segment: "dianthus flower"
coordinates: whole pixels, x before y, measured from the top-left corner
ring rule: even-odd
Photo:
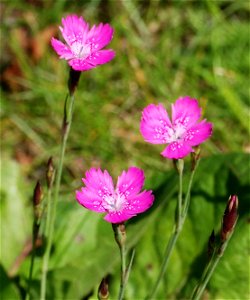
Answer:
[[[153,104],[148,105],[143,111],[140,126],[141,133],[146,141],[153,144],[169,144],[161,154],[170,159],[181,159],[188,155],[189,153],[194,151],[192,147],[197,146],[210,137],[212,133],[212,124],[207,122],[205,120],[199,121],[201,114],[201,109],[198,104],[198,101],[187,96],[177,99],[176,101],[172,106],[172,123],[170,120],[167,112],[162,104],[155,105]]]
[[[76,191],[76,199],[81,205],[90,210],[100,213],[106,212],[105,220],[111,223],[121,223],[145,211],[153,204],[154,198],[152,191],[145,191],[140,192],[144,184],[145,179],[143,170],[135,167],[130,167],[127,171],[123,171],[121,175],[118,178],[116,187],[114,187],[112,178],[105,169],[104,172],[100,169],[91,168],[85,175],[86,178],[82,178],[82,180],[85,185],[80,191]]]
[[[70,15],[62,19],[62,27],[59,27],[66,44],[65,44],[58,40],[53,37],[51,43],[54,49],[61,58],[67,60],[69,65],[76,71],[84,71],[92,69],[99,65],[105,64],[114,58],[115,54],[113,50],[109,49],[105,50],[100,50],[104,47],[109,44],[113,36],[113,28],[108,24],[104,24],[100,23],[98,26],[94,25],[90,30],[89,28],[89,24],[81,17],[74,15]]]

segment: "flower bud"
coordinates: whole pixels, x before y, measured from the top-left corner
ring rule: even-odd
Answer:
[[[184,167],[184,160],[182,159],[173,159],[173,163],[174,167],[178,173],[179,174],[183,173]]]
[[[124,223],[114,224],[112,222],[112,227],[114,232],[115,238],[116,241],[120,248],[123,245],[125,245],[126,239],[126,228]]]
[[[38,180],[34,190],[33,197],[33,203],[34,207],[38,206],[40,204],[42,197],[42,190],[41,185],[39,181]]]
[[[50,157],[47,164],[47,170],[46,175],[47,187],[50,188],[51,188],[52,184],[53,184],[54,176],[55,171],[53,163],[53,159],[54,158]]]
[[[98,299],[101,300],[107,300],[109,297],[109,293],[107,279],[105,278],[103,278],[98,289]]]
[[[237,195],[234,195],[230,196],[223,216],[222,223],[221,234],[221,238],[223,242],[226,241],[229,235],[232,231],[237,221],[238,215],[237,209],[238,207],[238,199]]]
[[[77,71],[71,68],[70,67],[70,72],[69,76],[68,85],[69,92],[71,96],[73,95],[78,84],[81,73],[80,71]]]
[[[33,195],[33,199],[34,215],[36,220],[39,220],[41,218],[42,212],[41,206],[41,202],[43,195],[41,186],[39,181],[38,181],[35,187]]]
[[[195,148],[194,146],[194,152],[191,152],[191,171],[193,171],[195,169],[200,158],[200,154],[201,150],[200,146],[196,146]]]

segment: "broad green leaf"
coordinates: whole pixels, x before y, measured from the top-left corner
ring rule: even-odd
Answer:
[[[11,280],[10,280],[1,264],[0,266],[0,281],[1,285],[0,294],[0,299],[3,300],[17,300],[21,299],[20,293],[19,292],[17,288]]]
[[[0,210],[1,216],[1,250],[0,259],[5,269],[8,270],[13,267],[16,259],[21,253],[27,239],[31,237],[31,206],[27,205],[29,198],[27,195],[27,188],[22,178],[20,167],[16,162],[5,157],[2,157],[1,162],[1,206]]]

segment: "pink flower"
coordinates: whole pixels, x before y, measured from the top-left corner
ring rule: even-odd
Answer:
[[[169,144],[161,154],[170,159],[179,159],[188,155],[189,153],[195,151],[191,148],[200,144],[210,137],[212,133],[212,124],[207,122],[205,120],[199,121],[201,114],[201,109],[198,104],[198,101],[187,96],[178,99],[172,106],[172,123],[170,120],[167,112],[162,104],[155,105],[153,104],[148,105],[143,111],[140,126],[141,133],[146,141],[153,144]]]
[[[76,191],[76,198],[79,203],[86,208],[101,213],[106,212],[105,220],[111,223],[121,223],[145,211],[153,204],[154,198],[151,191],[145,191],[140,192],[144,184],[145,176],[144,178],[144,173],[141,169],[134,167],[130,167],[127,172],[124,170],[118,178],[117,184],[115,188],[111,177],[107,171],[99,169],[92,168],[85,173],[86,178],[82,178],[82,180],[85,185],[80,191]]]
[[[115,55],[114,51],[110,49],[106,50],[100,50],[104,47],[109,44],[113,36],[113,31],[112,27],[108,24],[104,24],[100,23],[98,26],[94,25],[90,30],[89,28],[89,24],[81,17],[74,15],[69,15],[64,19],[63,17],[62,21],[63,27],[59,27],[61,31],[66,44],[52,37],[51,43],[54,49],[60,57],[62,59],[66,59],[72,68],[77,71],[84,71],[92,69],[99,65],[104,64],[108,62],[113,59]]]

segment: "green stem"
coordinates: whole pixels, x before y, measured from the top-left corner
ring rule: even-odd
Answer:
[[[123,299],[125,290],[129,277],[130,273],[134,258],[135,253],[135,249],[133,249],[129,264],[128,263],[128,267],[126,267],[126,260],[124,257],[124,262],[122,264],[121,281],[119,294],[118,299],[121,300]],[[124,250],[124,256],[126,253],[124,248]],[[121,251],[122,253],[122,250]],[[122,254],[121,255],[122,257]]]
[[[147,298],[145,299],[153,299],[158,289],[164,275],[166,271],[168,264],[170,258],[175,245],[182,227],[183,220],[182,219],[182,197],[183,175],[183,160],[178,160],[177,162],[177,166],[179,177],[179,188],[177,204],[176,209],[175,226],[172,234],[169,240],[165,251],[163,260],[159,274],[151,292]]]
[[[190,200],[190,195],[194,176],[198,163],[195,166],[191,173],[188,185],[186,196],[183,203],[182,197],[183,193],[182,186],[183,188],[183,172],[184,164],[183,160],[178,160],[177,165],[179,176],[179,185],[178,200],[176,209],[176,213],[175,226],[171,236],[169,240],[165,251],[163,260],[159,274],[151,292],[146,299],[154,299],[160,284],[165,273],[171,256],[174,248],[179,236],[185,222],[189,206]]]
[[[159,274],[151,292],[149,296],[147,296],[147,300],[156,298],[155,297],[155,295],[159,287],[161,281],[166,271],[168,264],[170,258],[175,245],[178,238],[180,232],[177,231],[177,227],[176,226],[168,242],[164,255],[164,257]]]
[[[41,291],[40,300],[46,300],[46,288],[47,274],[50,255],[52,246],[54,231],[57,203],[59,198],[59,194],[62,174],[63,165],[66,147],[68,137],[72,121],[72,117],[74,104],[74,95],[71,95],[69,98],[70,101],[68,111],[67,108],[67,102],[68,96],[66,97],[65,104],[64,119],[63,126],[62,141],[60,154],[57,173],[56,176],[55,188],[54,201],[50,201],[51,203],[51,211],[48,217],[48,234],[47,245],[43,259],[43,266],[41,284]]]
[[[122,300],[124,295],[126,283],[126,250],[125,245],[121,244],[119,248],[120,248],[121,264],[121,274],[120,285],[120,289],[119,293],[118,300]]]
[[[196,300],[200,299],[201,295],[203,294],[204,290],[212,275],[221,257],[217,256],[216,257],[213,262],[212,262],[210,267],[204,279],[204,280],[198,288],[196,293],[195,294],[193,298],[190,299]]]
[[[182,209],[183,201],[182,203],[183,191],[183,174],[184,162],[181,158],[179,161],[178,159],[177,165],[179,176],[179,187],[178,198],[177,207],[176,226],[176,230],[175,230],[178,234],[181,229],[182,225]],[[174,234],[175,236],[175,233]]]
[[[48,267],[49,257],[48,247],[46,247],[45,253],[43,257],[42,264],[42,269],[41,288],[41,293],[40,297],[41,299],[45,299],[46,293],[46,279]],[[45,222],[45,236],[46,240],[48,239],[49,229],[49,223],[51,219],[52,202],[51,199],[52,189],[50,188],[48,189],[47,202],[47,216]]]
[[[48,190],[47,201],[48,205],[47,206],[47,215],[45,227],[45,236],[47,239],[49,232],[49,221],[47,220],[51,220],[51,216],[52,204],[51,197],[52,193],[52,189],[50,187]]]
[[[226,241],[221,243],[216,252],[209,262],[204,271],[201,278],[203,278],[201,280],[195,289],[190,299],[193,300],[199,300],[201,297],[210,279],[214,272],[216,267],[224,253],[225,250],[231,237],[233,232],[232,232]]]
[[[190,202],[191,188],[192,188],[193,180],[195,173],[196,170],[199,164],[199,159],[197,159],[195,166],[191,172],[186,195],[183,206],[182,214],[182,218],[185,220],[188,210]]]
[[[126,270],[125,285],[126,285],[129,278],[130,273],[134,258],[135,254],[135,249],[133,249],[132,252],[131,256],[130,261]]]
[[[126,268],[126,229],[124,223],[120,223],[118,224],[112,224],[112,226],[114,233],[115,239],[119,247],[121,260],[121,268],[120,287],[118,299],[118,300],[122,300],[124,296],[125,289],[128,279],[132,264],[134,256],[134,250],[131,258],[128,268]]]
[[[30,287],[32,279],[34,265],[35,257],[35,245],[37,237],[38,232],[38,228],[37,225],[36,220],[34,220],[33,225],[32,245],[32,247],[31,260],[29,272],[28,286],[26,295],[25,300],[29,300],[30,298]]]

